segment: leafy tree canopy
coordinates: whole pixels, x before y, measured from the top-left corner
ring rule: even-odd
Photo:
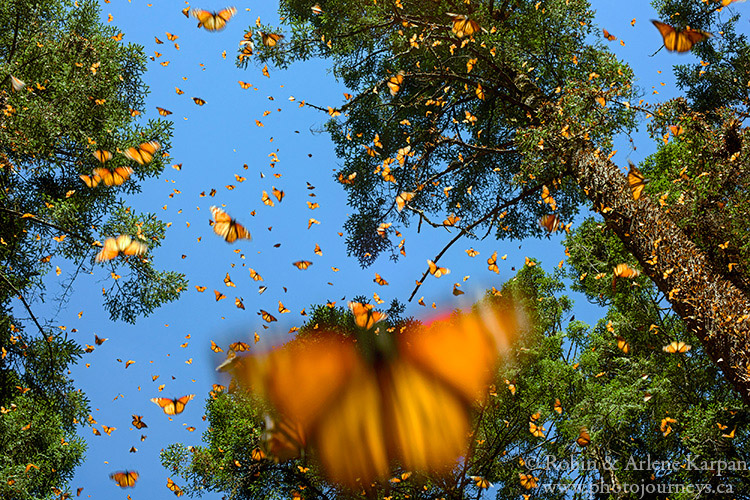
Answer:
[[[353,212],[346,224],[349,250],[366,267],[385,251],[397,260],[399,247],[389,231],[376,230],[383,224],[446,227],[458,232],[446,248],[462,237],[483,238],[493,233],[498,238],[543,237],[542,217],[557,217],[556,230],[566,227],[583,208],[596,211],[707,349],[709,355],[744,398],[750,402],[750,355],[745,339],[750,324],[745,211],[748,189],[747,148],[742,147],[747,130],[740,127],[747,108],[747,39],[735,30],[739,17],[715,2],[659,1],[655,4],[662,18],[679,28],[689,26],[716,34],[693,47],[704,63],[676,67],[678,81],[688,97],[656,106],[642,100],[629,65],[616,59],[598,39],[591,8],[584,0],[453,2],[449,1],[345,2],[332,0],[314,9],[304,2],[281,1],[280,14],[290,33],[283,43],[265,47],[258,32],[257,60],[284,66],[309,57],[327,57],[334,72],[352,91],[351,99],[328,111],[333,118],[327,125],[344,165],[335,175],[348,193]],[[613,137],[631,132],[646,119],[653,137],[661,143],[658,154],[643,165],[643,175],[654,180],[636,200],[622,172],[613,162]],[[251,59],[243,46],[237,64],[245,67]],[[277,28],[261,25],[263,32],[278,32]]]
[[[80,360],[83,348],[34,312],[34,305],[43,299],[47,275],[64,263],[76,270],[66,278],[61,294],[64,303],[78,273],[100,270],[94,259],[106,238],[125,234],[145,243],[149,250],[145,256],[119,257],[104,266],[111,277],[104,291],[104,304],[112,318],[131,322],[167,301],[174,300],[186,286],[184,275],[156,269],[151,261],[152,251],[159,246],[168,226],[153,214],[133,212],[123,197],[139,191],[139,181],[159,175],[168,159],[172,122],[152,120],[145,124],[138,121],[147,90],[141,76],[145,70],[145,55],[141,46],[121,43],[116,27],[100,24],[98,3],[92,0],[68,1],[11,0],[0,3],[0,138],[0,402],[0,478],[0,497],[12,499],[48,498],[66,493],[66,483],[83,457],[84,443],[76,434],[76,424],[84,424],[89,411],[88,402],[66,374],[66,368]],[[161,148],[152,161],[138,164],[118,152],[155,140]],[[96,168],[123,172],[132,167],[132,176],[123,183],[101,181],[96,187],[88,187],[81,176],[95,177]],[[98,150],[112,152],[112,158],[104,164],[93,153]]]

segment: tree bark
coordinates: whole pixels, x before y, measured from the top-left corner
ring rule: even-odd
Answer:
[[[606,222],[640,263],[645,272],[668,299],[672,308],[701,340],[708,355],[721,369],[725,377],[740,394],[745,403],[750,404],[750,299],[730,281],[713,270],[708,259],[673,221],[666,211],[646,197],[634,201],[624,174],[603,154],[585,150],[572,154],[571,167],[582,188]]]

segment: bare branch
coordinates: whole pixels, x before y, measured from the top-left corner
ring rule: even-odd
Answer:
[[[450,240],[436,256],[432,261],[436,264],[443,255],[455,242],[468,233],[474,228],[497,214],[501,211],[517,203],[528,196],[534,194],[542,189],[542,184],[536,185],[536,187],[522,190],[519,195],[504,203],[496,207],[481,218],[469,225],[464,227],[454,238]],[[407,301],[411,301],[419,289],[429,273],[429,268],[424,273]]]

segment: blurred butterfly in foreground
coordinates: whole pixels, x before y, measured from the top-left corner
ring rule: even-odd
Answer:
[[[485,306],[472,313],[434,321],[428,325],[403,328],[392,333],[384,330],[385,315],[363,304],[351,302],[350,306],[358,329],[355,336],[317,330],[302,336],[265,355],[235,357],[218,367],[230,371],[240,383],[271,402],[278,416],[268,428],[268,454],[276,454],[277,460],[298,456],[308,442],[329,478],[348,487],[367,486],[375,479],[388,477],[391,464],[396,461],[408,470],[449,471],[467,451],[473,409],[485,396],[500,352],[514,340],[521,319],[508,301],[503,308]]]
[[[95,259],[97,263],[108,261],[113,259],[120,254],[128,256],[139,256],[145,253],[148,248],[146,244],[127,235],[121,235],[116,238],[107,238],[104,243],[102,250],[97,255]]]
[[[117,472],[110,474],[110,479],[114,480],[121,488],[134,487],[136,482],[139,478],[139,474],[134,471],[129,471],[125,471]]]
[[[669,51],[681,53],[689,51],[694,45],[708,38],[712,34],[699,30],[695,30],[688,27],[682,29],[678,29],[656,20],[651,21],[659,31],[663,39],[665,48]]]
[[[203,27],[208,31],[218,31],[224,29],[228,21],[235,15],[237,11],[235,7],[229,7],[216,13],[200,9],[194,9],[189,13],[199,21],[198,28]]]
[[[228,243],[232,243],[238,239],[245,239],[252,240],[251,236],[247,229],[232,218],[223,210],[215,206],[210,208],[214,221],[212,221],[214,232],[223,238]]]
[[[174,415],[183,412],[187,403],[192,400],[195,396],[193,393],[182,397],[173,399],[167,398],[151,398],[150,401],[160,406],[166,415]]]
[[[138,147],[132,147],[125,150],[123,154],[130,159],[142,165],[149,164],[152,160],[154,155],[162,146],[156,141],[151,141],[149,142],[140,144]]]

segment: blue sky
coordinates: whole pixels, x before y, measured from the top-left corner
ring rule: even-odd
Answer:
[[[165,244],[152,255],[157,267],[185,272],[191,284],[181,299],[130,325],[109,321],[102,307],[101,288],[112,280],[104,267],[79,278],[69,302],[55,317],[54,324],[78,329],[72,336],[81,343],[93,344],[94,334],[108,339],[71,371],[76,384],[90,397],[93,418],[101,425],[117,428],[111,435],[94,436],[88,426],[81,431],[88,443],[86,463],[78,468],[71,487],[84,487],[81,498],[124,498],[158,500],[175,498],[165,486],[169,474],[159,463],[159,450],[176,441],[199,446],[206,424],[201,418],[211,385],[220,381],[214,370],[224,356],[210,351],[211,339],[224,348],[233,340],[251,341],[254,331],[260,334],[262,346],[281,342],[290,327],[302,325],[301,309],[330,300],[342,305],[355,296],[379,294],[384,301],[408,296],[427,263],[452,236],[442,229],[405,230],[407,256],[395,264],[383,257],[364,271],[346,252],[342,226],[348,213],[343,190],[331,175],[340,165],[328,136],[320,131],[329,116],[297,103],[302,100],[325,107],[342,103],[345,90],[328,72],[328,62],[317,60],[296,64],[286,71],[271,69],[269,79],[252,63],[247,70],[236,69],[234,61],[238,40],[259,15],[264,23],[277,23],[276,2],[235,2],[238,13],[223,32],[209,33],[181,14],[181,1],[113,0],[102,4],[102,22],[112,13],[113,23],[124,33],[124,41],[143,45],[147,55],[163,54],[149,65],[144,78],[150,88],[145,117],[156,117],[156,105],[171,110],[175,128],[171,162],[183,164],[180,171],[168,167],[159,179],[152,179],[129,202],[138,210],[156,213],[171,224]],[[440,261],[452,271],[446,278],[428,279],[417,295],[441,308],[467,306],[491,286],[499,287],[528,256],[539,258],[548,272],[565,256],[557,238],[551,241],[498,242],[491,240],[458,242]],[[692,59],[692,55],[679,56],[662,51],[649,58],[662,42],[649,20],[656,15],[647,3],[595,1],[598,24],[626,42],[609,44],[615,54],[632,65],[646,98],[653,101],[676,96],[670,64]],[[222,205],[251,231],[254,240],[227,245],[209,228],[210,205]],[[637,152],[630,150],[627,140],[620,141],[615,159],[624,168],[628,157],[637,163],[655,148],[642,133],[636,137]],[[197,394],[184,412],[170,420],[149,398],[178,396]],[[141,478],[134,489],[122,490],[107,476],[122,469],[138,470]],[[46,312],[51,315],[58,307],[52,300],[73,264],[60,262],[63,275],[49,279]],[[576,318],[593,323],[600,313],[578,296]],[[260,202],[263,189],[270,193],[273,186],[286,192],[283,201],[272,208]],[[494,251],[507,256],[498,275],[487,270],[486,260]],[[265,309],[280,319],[271,329],[263,329],[258,310]],[[406,313],[427,319],[433,309],[418,306],[414,300]],[[131,414],[140,414],[149,427],[140,431],[131,426]],[[219,10],[227,5],[211,0],[190,7]],[[292,266],[292,262],[304,259],[315,263],[305,272]],[[372,281],[376,271],[391,284],[381,287]],[[466,294],[456,299],[450,293],[455,281]],[[263,275],[264,282],[250,280],[248,267]],[[463,251],[473,245],[481,254],[472,260]],[[167,39],[166,32],[178,35],[179,50]],[[246,310],[236,309],[233,298],[242,297]],[[213,289],[224,293],[228,299],[215,302]],[[278,315],[279,300],[292,312]],[[227,287],[223,280],[228,272],[236,287]],[[253,83],[254,88],[243,90],[237,80]],[[190,97],[201,97],[207,104],[198,107]],[[320,208],[308,210],[306,201],[318,202]],[[316,243],[323,249],[322,257],[312,253]],[[307,229],[310,216],[321,222]],[[221,494],[205,494],[204,499],[220,498]],[[197,293],[195,285],[208,287],[204,293]],[[257,292],[260,285],[268,287],[262,295]],[[272,153],[279,157],[272,168]],[[247,179],[238,183],[235,173]],[[157,46],[154,36],[165,42]],[[136,362],[126,369],[128,359]]]

